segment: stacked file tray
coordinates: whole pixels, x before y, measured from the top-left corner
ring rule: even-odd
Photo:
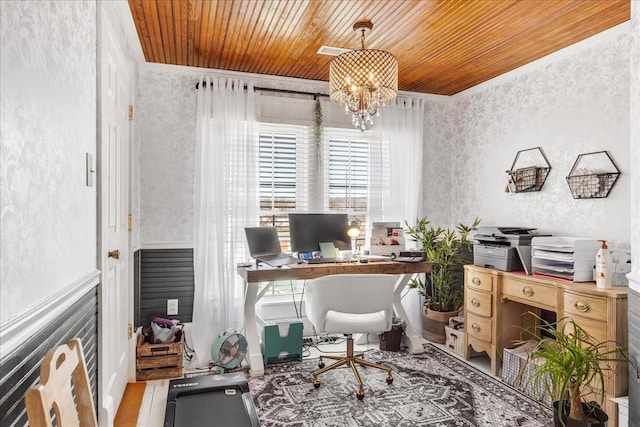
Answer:
[[[532,273],[579,282],[593,281],[593,271],[596,255],[600,246],[599,241],[594,239],[563,237],[533,237],[531,242],[532,250]]]
[[[400,252],[405,250],[405,243],[403,229],[400,222],[373,222],[371,231],[370,250],[370,255],[389,255],[393,254],[398,255]]]

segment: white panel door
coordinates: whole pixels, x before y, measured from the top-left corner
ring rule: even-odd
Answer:
[[[130,124],[128,116],[129,104],[130,72],[103,6],[100,10],[99,93],[100,165],[99,210],[99,253],[102,275],[99,296],[99,387],[99,422],[101,426],[112,426],[119,405],[128,380],[129,342],[128,327],[132,317],[132,308],[129,278],[129,233],[127,225],[129,194],[129,146]]]

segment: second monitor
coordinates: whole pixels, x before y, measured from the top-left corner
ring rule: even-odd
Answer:
[[[289,214],[289,220],[291,244],[291,248],[293,252],[304,253],[319,252],[319,244],[332,242],[338,250],[351,250],[351,241],[347,233],[349,222],[347,214],[327,214],[305,213],[298,213],[294,214]]]

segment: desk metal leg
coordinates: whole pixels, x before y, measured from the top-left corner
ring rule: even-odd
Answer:
[[[394,302],[393,304],[395,315],[405,321],[405,327],[403,339],[403,343],[408,347],[409,351],[413,354],[418,354],[425,351],[423,345],[424,341],[423,337],[415,332],[410,323],[401,301],[402,293],[412,276],[404,273],[399,279],[395,286],[394,293]]]
[[[249,363],[251,376],[260,376],[264,375],[264,368],[263,357],[260,346],[257,325],[257,319],[255,311],[256,304],[259,299],[258,294],[259,283],[246,283],[244,306],[245,328],[247,343],[248,348],[246,358]]]

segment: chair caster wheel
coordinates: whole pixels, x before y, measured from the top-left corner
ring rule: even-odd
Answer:
[[[321,369],[325,367],[325,364],[323,362],[319,362],[318,365],[319,368]]]
[[[392,384],[393,382],[393,378],[390,374],[386,379],[387,384]]]
[[[313,383],[314,388],[317,389],[320,387],[321,383],[320,381],[314,378],[312,381]]]
[[[357,392],[356,395],[358,399],[358,400],[362,401],[364,398],[364,392]]]

